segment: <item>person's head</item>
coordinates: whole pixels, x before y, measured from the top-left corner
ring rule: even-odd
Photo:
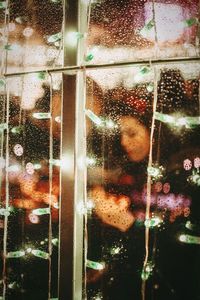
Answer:
[[[150,139],[150,135],[149,131],[146,126],[139,121],[136,117],[128,116],[122,116],[119,120],[121,134],[120,138],[122,147],[127,154],[130,160],[135,162],[139,162],[145,159],[148,155],[149,151]]]

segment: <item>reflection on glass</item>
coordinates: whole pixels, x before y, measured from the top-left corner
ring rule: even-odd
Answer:
[[[87,42],[88,47],[87,51],[86,62],[98,64],[132,60],[160,58],[165,59],[171,57],[194,57],[199,56],[199,45],[198,20],[199,2],[196,0],[191,2],[182,0],[174,1],[134,1],[118,1],[109,0],[105,1],[91,1],[89,9],[89,28]],[[87,59],[90,54],[90,60]]]
[[[199,172],[200,160],[199,127],[199,72],[197,64],[177,65],[170,64],[166,67],[149,68],[147,72],[141,72],[146,66],[140,68],[134,67],[88,71],[86,109],[85,114],[87,130],[87,193],[88,209],[82,213],[87,213],[87,279],[86,290],[88,299],[163,299],[195,299],[198,294],[198,268],[196,264],[199,260],[198,247],[200,235],[199,192],[200,180]],[[141,74],[139,81],[134,79],[137,74]],[[188,263],[184,260],[189,256]]]

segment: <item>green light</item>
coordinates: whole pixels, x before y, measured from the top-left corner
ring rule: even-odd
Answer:
[[[32,250],[31,252],[34,256],[45,259],[49,259],[49,253],[39,250],[35,249],[36,250]]]
[[[34,164],[33,165],[35,170],[41,169],[41,167],[42,167],[40,163],[36,163]]]
[[[41,113],[33,113],[33,117],[37,119],[50,119],[51,118],[51,114],[49,113],[39,112]]]
[[[182,234],[179,236],[179,240],[184,243],[189,244],[199,244],[200,246],[200,237],[198,236],[194,236],[186,234]]]
[[[88,54],[85,58],[86,63],[87,62],[91,61],[94,57],[92,53]]]
[[[140,69],[140,74],[144,75],[149,73],[151,69],[150,68],[150,67],[145,66]]]
[[[141,275],[142,280],[144,281],[148,280],[148,279],[151,275],[153,271],[154,265],[153,266],[152,262],[148,262],[143,268]]]
[[[151,83],[147,85],[147,91],[149,92],[153,92],[154,88],[154,84],[152,83]]]
[[[38,73],[37,74],[37,78],[40,80],[44,80],[46,77],[46,72],[40,72]]]
[[[4,79],[0,79],[0,87],[6,86],[5,85],[6,83]]]
[[[145,220],[144,225],[149,228],[151,228],[155,227],[161,223],[162,222],[160,218],[156,217],[153,217],[155,218],[147,219]]]
[[[12,133],[16,134],[20,134],[22,132],[23,128],[23,126],[22,125],[18,125],[20,126],[13,127],[11,130]]]
[[[0,126],[0,132],[2,132],[9,127],[7,125],[6,123],[1,123]]]
[[[52,243],[54,246],[58,246],[59,245],[59,241],[58,238],[54,238],[53,240],[52,238]]]
[[[97,125],[99,126],[102,125],[102,120],[90,110],[88,108],[87,110],[86,108],[85,113],[89,119]]]
[[[3,9],[1,8],[5,9],[7,7],[6,2],[7,1],[0,1],[0,9]]]
[[[60,32],[55,34],[54,34],[48,37],[47,41],[50,43],[53,43],[57,41],[61,40],[62,36],[62,33]]]
[[[56,166],[60,167],[61,165],[61,160],[57,159],[50,159],[49,162],[51,164],[55,166]]]
[[[192,128],[196,126],[200,125],[200,118],[199,116],[195,117],[188,117],[190,116],[181,117],[169,116],[171,115],[164,114],[157,112],[155,112],[155,119],[160,121],[164,123],[169,123],[174,126],[177,127],[185,126],[187,128]]]
[[[96,261],[87,260],[86,265],[87,267],[95,270],[103,270],[105,267],[104,263],[94,262]]]
[[[15,251],[13,252],[8,252],[7,254],[7,258],[19,258],[25,256],[25,251]]]
[[[9,209],[1,208],[0,209],[0,215],[5,216],[9,216],[10,214]]]
[[[184,21],[184,25],[188,27],[190,27],[199,23],[198,18],[194,17],[187,19]]]
[[[4,46],[4,49],[9,51],[12,50],[12,46],[9,44],[8,44]]]
[[[50,214],[50,208],[48,207],[46,208],[40,208],[32,210],[32,213],[39,216],[42,215]]]

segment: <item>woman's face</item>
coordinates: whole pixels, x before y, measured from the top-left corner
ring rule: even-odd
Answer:
[[[148,156],[149,150],[150,139],[149,132],[145,126],[139,122],[136,118],[129,116],[125,116],[120,118],[121,136],[121,144],[123,148],[126,152],[130,160],[135,162],[139,162],[141,161]]]

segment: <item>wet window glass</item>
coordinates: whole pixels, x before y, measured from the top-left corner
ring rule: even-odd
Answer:
[[[56,298],[58,294],[57,286],[58,270],[58,222],[60,189],[59,184],[60,150],[60,126],[61,118],[60,114],[61,92],[60,86],[61,80],[61,74],[34,73],[18,77],[7,78],[1,85],[1,91],[5,90],[5,94],[1,94],[0,102],[1,116],[1,129],[0,133],[1,151],[0,159],[1,181],[0,231],[1,237],[1,277],[0,294],[3,299],[41,299]]]
[[[199,128],[199,69],[198,64],[184,64],[150,67],[145,65],[138,67],[114,68],[100,70],[88,71],[87,86],[86,115],[87,137],[87,203],[87,253],[86,272],[87,280],[86,289],[88,299],[186,299],[190,298],[197,299],[199,283],[197,262],[199,258],[198,249],[200,241],[199,187],[200,183],[199,171],[200,157]]]
[[[87,43],[87,49],[86,62],[92,64],[97,64],[146,59],[160,58],[164,59],[174,57],[192,57],[199,56],[199,39],[198,18],[199,4],[197,0],[193,1],[182,0],[166,1],[160,0],[152,1],[140,0],[142,1],[132,0],[121,1],[108,0],[104,1],[90,1],[89,16],[89,25]]]

